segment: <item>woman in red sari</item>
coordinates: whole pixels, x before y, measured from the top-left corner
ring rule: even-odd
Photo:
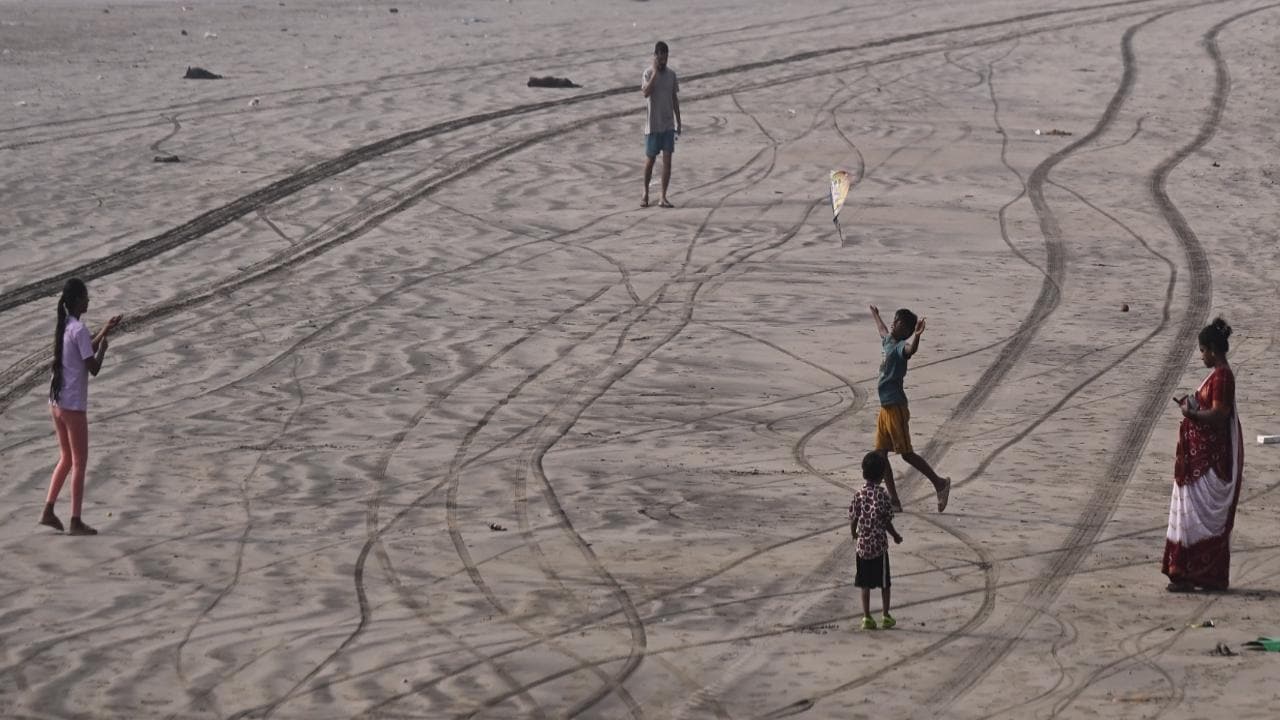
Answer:
[[[1229,347],[1230,327],[1220,316],[1201,331],[1198,338],[1201,361],[1212,371],[1193,395],[1175,398],[1184,417],[1180,427],[1175,460],[1175,473],[1162,571],[1170,579],[1169,592],[1187,592],[1195,589],[1224,590],[1229,586],[1230,539],[1242,482],[1242,444],[1241,429],[1235,405],[1235,380],[1226,357]]]

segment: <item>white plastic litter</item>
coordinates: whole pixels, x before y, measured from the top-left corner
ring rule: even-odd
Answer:
[[[215,39],[218,37],[217,33],[206,31],[203,36],[206,39]]]
[[[1280,435],[1258,435],[1257,440],[1259,444],[1280,444]]]
[[[1042,134],[1042,133],[1041,129],[1038,128],[1034,130],[1034,134],[1038,136]]]
[[[252,108],[260,106],[260,99],[256,97],[249,102],[248,106]]]

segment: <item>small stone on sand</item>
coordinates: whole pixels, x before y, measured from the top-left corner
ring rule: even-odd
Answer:
[[[184,75],[184,79],[196,79],[207,80],[222,79],[223,76],[212,72],[200,67],[192,66],[188,66]]]

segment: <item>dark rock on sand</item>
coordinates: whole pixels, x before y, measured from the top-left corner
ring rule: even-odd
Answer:
[[[199,67],[188,66],[183,79],[200,79],[205,80],[222,79],[223,76]]]
[[[527,84],[530,87],[565,88],[578,88],[582,87],[569,79],[550,76],[544,76],[542,77],[530,77]]]

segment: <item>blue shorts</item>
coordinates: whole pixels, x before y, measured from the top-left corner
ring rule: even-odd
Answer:
[[[660,152],[673,153],[674,149],[676,134],[674,130],[668,130],[659,132],[646,134],[645,138],[646,156],[650,158],[656,157]]]

